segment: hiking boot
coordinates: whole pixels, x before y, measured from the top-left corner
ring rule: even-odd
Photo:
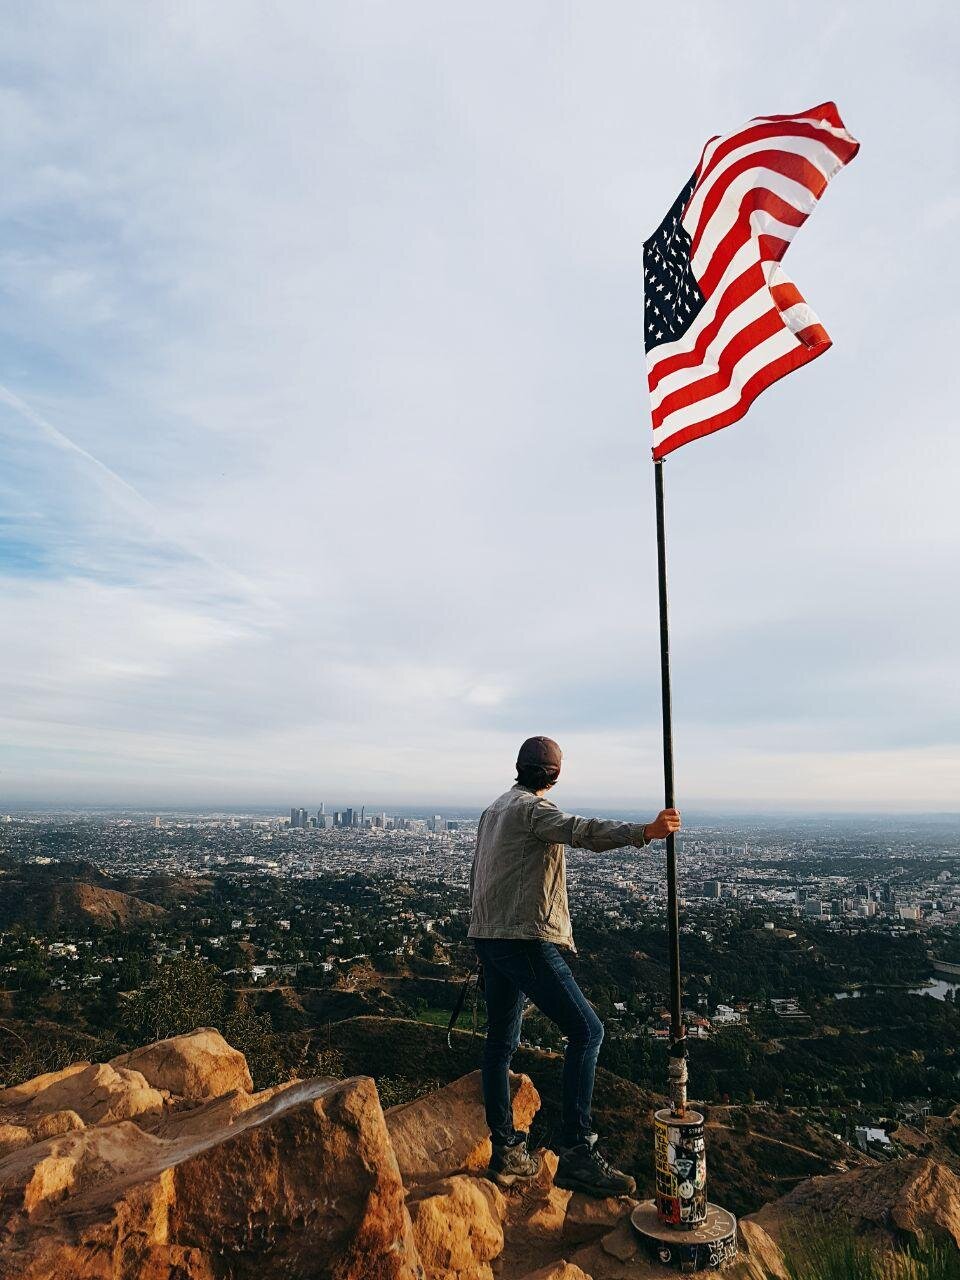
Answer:
[[[597,1135],[591,1134],[581,1143],[573,1146],[560,1149],[558,1168],[554,1180],[555,1186],[599,1197],[632,1195],[636,1189],[635,1179],[610,1165],[596,1147]]]
[[[489,1176],[501,1187],[511,1187],[519,1180],[524,1181],[534,1178],[540,1170],[541,1158],[539,1154],[531,1154],[527,1148],[527,1133],[518,1133],[511,1144],[494,1144],[488,1171]]]

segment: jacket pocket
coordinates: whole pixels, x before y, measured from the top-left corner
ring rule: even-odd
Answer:
[[[565,900],[565,876],[562,862],[557,868],[553,883],[547,886],[547,892],[544,898],[544,921],[549,923],[562,907]]]

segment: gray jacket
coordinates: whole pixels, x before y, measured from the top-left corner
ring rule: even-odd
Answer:
[[[628,846],[642,847],[646,843],[642,824],[579,817],[562,813],[554,803],[517,784],[494,801],[481,816],[471,877],[471,916],[469,938],[539,939],[575,950],[567,898],[564,849],[566,845],[598,852]]]

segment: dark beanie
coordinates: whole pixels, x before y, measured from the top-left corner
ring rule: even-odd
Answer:
[[[555,741],[545,736],[534,736],[526,740],[521,746],[516,763],[517,770],[526,769],[541,769],[553,781],[559,776],[562,760],[562,751]]]

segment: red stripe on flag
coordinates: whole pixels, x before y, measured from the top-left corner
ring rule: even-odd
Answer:
[[[759,124],[745,129],[729,138],[716,149],[703,171],[698,173],[697,182],[698,187],[705,181],[725,158],[742,147],[767,138],[804,137],[822,144],[832,151],[842,165],[852,159],[859,145],[838,137],[814,124],[793,121],[781,123],[776,122]]]
[[[745,193],[736,220],[720,240],[707,266],[697,279],[704,297],[710,297],[722,278],[728,264],[739,249],[750,240],[754,233],[750,216],[756,212],[766,213],[786,225],[801,226],[807,217],[803,212],[788,204],[777,194],[765,188],[759,187]]]
[[[719,355],[715,368],[705,372],[706,376],[688,383],[667,395],[652,413],[652,424],[655,430],[662,426],[670,415],[678,410],[722,392],[730,386],[732,373],[737,363],[753,349],[783,329],[783,322],[778,311],[772,308],[736,333]]]
[[[806,303],[804,299],[793,282],[787,282],[774,285],[770,290],[772,298],[776,306],[782,311],[794,305]]]
[[[833,101],[828,101],[806,111],[779,115],[769,115],[753,118],[757,120],[782,121],[791,121],[800,118],[813,118],[824,121],[836,128],[845,130],[846,128]]]
[[[755,263],[730,283],[720,299],[714,319],[701,331],[692,350],[661,359],[648,373],[649,388],[652,393],[664,377],[680,369],[695,366],[702,363],[707,348],[717,335],[729,314],[754,294],[766,286],[762,265]]]
[[[827,347],[832,345],[832,341],[824,327],[818,323],[814,323],[796,332],[795,337],[807,347]]]
[[[793,153],[771,149],[749,155],[729,166],[718,179],[706,196],[699,214],[698,225],[692,241],[690,256],[694,257],[705,232],[720,203],[724,198],[731,183],[743,174],[764,169],[779,173],[806,188],[815,198],[819,198],[827,183],[827,178],[819,169],[804,157]]]
[[[682,429],[671,435],[653,449],[654,460],[661,459],[684,444],[715,432],[737,421],[745,415],[753,401],[759,394],[784,376],[814,359],[830,346],[828,339],[827,344],[816,347],[801,346],[758,371],[744,386],[737,404],[717,415]]]
[[[779,237],[763,234],[757,237],[762,261],[779,262],[789,246],[790,242]]]

